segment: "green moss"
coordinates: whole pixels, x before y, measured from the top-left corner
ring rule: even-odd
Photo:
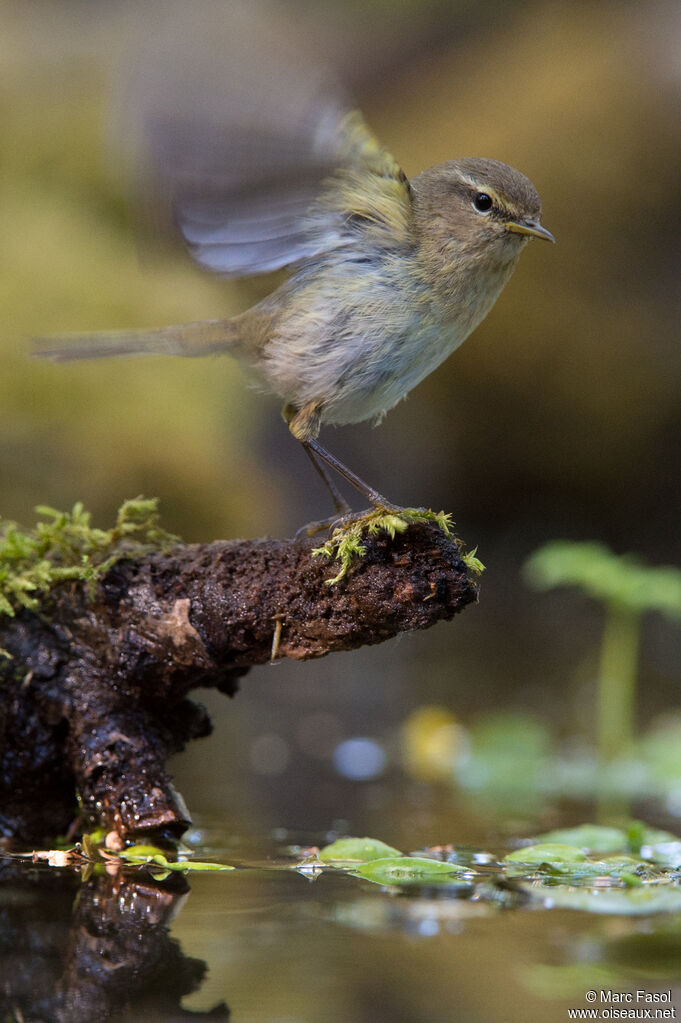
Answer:
[[[87,582],[92,586],[120,559],[175,545],[179,539],[160,528],[156,499],[137,498],[123,503],[118,511],[115,525],[106,531],[91,526],[91,516],[80,503],[75,504],[71,512],[61,512],[41,505],[35,509],[42,519],[32,530],[24,531],[13,522],[0,519],[0,615],[14,616],[19,608],[36,609],[45,593],[57,584],[69,581]]]
[[[325,544],[313,550],[313,556],[321,556],[339,561],[341,566],[339,573],[325,582],[330,586],[337,584],[347,573],[355,560],[365,555],[366,549],[362,541],[365,536],[373,536],[382,531],[394,538],[396,534],[405,532],[409,525],[421,523],[436,523],[446,536],[450,536],[453,523],[450,514],[442,512],[436,513],[430,510],[407,508],[401,508],[397,513],[378,508],[358,518],[351,518],[337,526]]]
[[[469,571],[476,575],[481,575],[485,570],[485,566],[476,555],[478,549],[477,546],[470,551],[463,554],[462,559]]]

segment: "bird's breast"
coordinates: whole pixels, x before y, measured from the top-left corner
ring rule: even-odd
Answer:
[[[339,425],[381,417],[451,354],[477,325],[493,303],[476,288],[446,290],[443,296],[415,266],[403,260],[373,260],[339,268],[289,286],[286,303],[262,352],[258,368],[272,390],[299,407],[313,400],[323,405],[323,421]]]

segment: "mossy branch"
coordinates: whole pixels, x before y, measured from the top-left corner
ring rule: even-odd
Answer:
[[[0,519],[0,615],[14,616],[18,608],[36,610],[45,594],[56,585],[67,581],[87,583],[92,594],[94,584],[122,557],[137,557],[155,550],[168,550],[180,540],[159,526],[158,500],[139,497],[124,502],[118,511],[115,525],[106,531],[91,526],[91,515],[79,501],[70,512],[61,512],[47,506],[37,506],[36,513],[46,519],[27,532],[13,522]]]
[[[384,522],[361,537],[362,557],[330,588],[326,560],[314,556],[310,539],[238,541],[186,546],[159,527],[156,502],[140,500],[124,503],[111,530],[97,530],[80,504],[67,514],[41,508],[43,519],[31,532],[6,523],[2,532],[0,642],[9,656],[0,661],[0,833],[29,842],[68,828],[73,819],[78,791],[84,819],[127,836],[154,831],[181,832],[190,819],[165,770],[165,760],[189,741],[211,731],[207,714],[187,698],[193,688],[210,686],[233,695],[239,677],[251,667],[278,657],[307,659],[383,641],[403,631],[421,629],[451,617],[478,596],[456,541],[444,533],[442,521]]]
[[[340,562],[340,571],[334,576],[326,580],[327,585],[334,586],[344,578],[353,565],[366,554],[365,537],[372,537],[382,532],[386,534],[392,539],[406,531],[410,525],[421,524],[436,524],[446,537],[452,536],[453,523],[451,515],[442,511],[436,513],[428,509],[400,508],[398,512],[392,512],[379,508],[360,516],[350,516],[347,521],[339,524],[325,543],[313,550],[313,556],[320,556]],[[477,575],[484,571],[484,565],[475,556],[477,548],[467,554],[463,554],[463,560],[469,569]],[[457,546],[462,542],[456,539]]]

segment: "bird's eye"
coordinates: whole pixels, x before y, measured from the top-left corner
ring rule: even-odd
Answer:
[[[487,193],[479,192],[476,195],[473,201],[474,206],[478,212],[485,213],[490,211],[493,205],[493,202],[491,198]]]

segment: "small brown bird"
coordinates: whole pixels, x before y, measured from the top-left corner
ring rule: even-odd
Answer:
[[[151,90],[144,130],[175,222],[196,262],[223,276],[244,276],[289,267],[291,276],[263,301],[234,318],[141,331],[105,333],[61,339],[40,354],[54,360],[149,353],[197,356],[224,352],[238,357],[266,388],[283,398],[285,419],[330,488],[338,515],[350,510],[328,474],[327,466],[338,472],[376,507],[393,507],[317,442],[320,426],[378,420],[456,349],[488,313],[511,274],[526,243],[533,237],[554,241],[540,221],[541,203],[535,188],[523,174],[493,159],[465,158],[439,164],[409,180],[389,152],[378,143],[359,113],[348,109],[337,93],[318,89],[313,76],[297,76],[285,63],[268,96],[259,79],[257,112],[242,110],[249,87],[239,72],[239,99],[224,104],[217,119],[202,124],[202,110],[163,112],[163,85]]]

